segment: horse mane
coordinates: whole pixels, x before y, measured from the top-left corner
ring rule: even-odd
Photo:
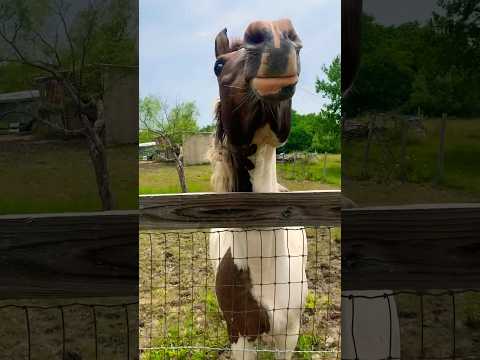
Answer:
[[[232,192],[235,188],[235,180],[233,164],[227,145],[226,136],[220,118],[221,104],[219,98],[215,105],[215,109],[216,131],[210,148],[207,155],[212,167],[213,172],[211,178],[211,184],[215,192]]]

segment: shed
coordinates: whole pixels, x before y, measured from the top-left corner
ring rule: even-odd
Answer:
[[[105,123],[105,133],[107,145],[130,144],[134,144],[138,143],[138,66],[121,66],[113,65],[98,64],[89,66],[90,70],[99,74],[95,85],[103,94],[104,111]],[[41,97],[49,103],[54,104],[63,108],[62,114],[55,121],[70,130],[75,130],[83,127],[61,82],[47,76],[37,78],[37,85],[39,88]]]
[[[0,94],[0,130],[4,133],[15,131],[16,132],[24,130],[30,130],[38,111],[40,95],[39,91],[35,90],[29,90],[27,91],[13,92]]]
[[[208,151],[211,145],[213,137],[211,132],[205,133],[200,133],[188,136],[185,137],[183,141],[183,152],[185,165],[191,165],[204,164],[209,162],[208,157]]]

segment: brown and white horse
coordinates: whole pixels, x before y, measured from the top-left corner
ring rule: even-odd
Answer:
[[[302,44],[290,20],[284,19],[277,21],[257,21],[250,24],[245,31],[243,39],[230,42],[225,29],[218,34],[215,41],[216,60],[214,70],[218,79],[220,98],[216,109],[217,127],[214,144],[210,157],[213,167],[212,184],[216,192],[276,192],[285,190],[277,183],[276,170],[276,148],[287,140],[290,131],[291,111],[291,101],[300,72],[299,54]],[[210,238],[210,255],[214,266],[217,298],[226,322],[232,349],[232,359],[256,359],[257,340],[261,339],[274,344],[276,359],[291,359],[298,339],[301,315],[308,289],[305,271],[307,252],[307,242],[304,230],[297,228],[263,228],[259,229],[213,229]]]

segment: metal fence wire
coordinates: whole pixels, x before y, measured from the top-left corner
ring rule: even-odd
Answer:
[[[443,360],[461,360],[480,359],[480,334],[478,330],[480,326],[480,289],[462,289],[458,290],[404,291],[395,291],[371,296],[350,294],[341,296],[344,300],[348,300],[352,315],[350,320],[351,325],[348,332],[353,344],[355,357],[342,357],[342,360],[396,360],[401,358],[396,356],[392,356],[392,317],[397,315],[389,310],[389,329],[387,351],[385,357],[374,359],[363,356],[358,349],[355,329],[360,329],[355,326],[355,315],[359,310],[359,301],[384,299],[386,305],[391,311],[391,303],[394,298],[398,303],[402,353],[402,359]]]
[[[74,303],[51,305],[38,305],[0,304],[0,331],[2,340],[0,342],[0,359],[61,359],[66,360],[97,359],[138,359],[138,338],[136,330],[137,326],[138,302],[109,304],[101,303]]]
[[[212,262],[220,258],[212,259],[209,254],[209,240],[211,234],[218,235],[222,232],[229,232],[233,239],[255,232],[262,234],[271,233],[289,228],[272,228],[257,230],[253,229],[243,230],[239,229],[180,231],[146,231],[140,233],[140,338],[141,359],[229,359],[231,355],[231,346],[224,316],[220,308],[215,288],[215,277]],[[305,307],[300,319],[300,326],[298,341],[295,350],[281,350],[270,342],[256,338],[254,347],[247,350],[256,353],[258,359],[272,359],[281,352],[293,352],[293,359],[339,359],[340,333],[340,234],[339,229],[327,227],[309,228],[303,228],[307,237],[308,251],[306,262],[306,274],[308,282],[308,290]],[[284,258],[289,264],[295,260],[290,254],[277,254],[275,258]],[[290,303],[285,306],[291,310]],[[262,289],[267,284],[263,281]],[[253,261],[251,257],[245,261]]]

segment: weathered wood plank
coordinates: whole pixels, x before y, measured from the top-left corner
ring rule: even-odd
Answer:
[[[362,208],[342,210],[342,290],[376,289],[448,289],[480,287],[480,204],[449,204],[439,205],[430,204],[426,205]]]
[[[0,216],[0,298],[78,297],[129,296],[138,296],[138,212],[113,211],[113,212]]]
[[[240,227],[291,226],[301,225],[310,226],[315,225],[340,226],[340,191],[315,191],[313,192],[258,193],[202,193],[171,195],[149,195],[140,197],[141,228],[190,229],[221,227]]]

